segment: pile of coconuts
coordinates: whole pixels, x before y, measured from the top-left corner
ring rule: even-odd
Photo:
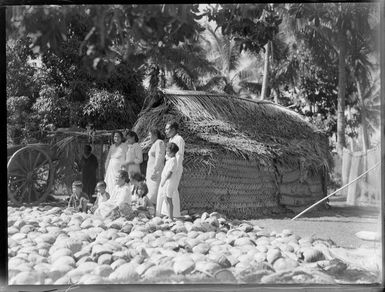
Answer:
[[[380,255],[374,264],[365,258],[366,266],[358,266],[339,255],[347,251],[334,245],[330,240],[310,238],[302,238],[287,229],[280,233],[269,232],[247,221],[231,220],[216,212],[184,217],[175,221],[155,217],[151,219],[139,217],[129,221],[124,218],[113,220],[100,218],[90,214],[76,212],[72,210],[50,205],[29,207],[8,207],[8,285],[130,284],[135,283],[155,284],[168,283],[182,284],[186,283],[277,284],[287,283],[296,284],[312,283],[323,284],[348,283],[371,283],[380,281]]]

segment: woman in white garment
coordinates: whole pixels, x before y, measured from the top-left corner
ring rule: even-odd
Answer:
[[[111,194],[115,186],[115,179],[119,170],[125,165],[126,158],[127,146],[123,141],[123,134],[119,131],[115,131],[112,135],[113,140],[114,144],[110,147],[105,164],[105,176],[104,180],[107,186],[106,191]]]
[[[178,134],[179,124],[175,121],[171,121],[166,124],[165,129],[165,133],[167,138],[169,138],[169,142],[175,143],[179,149],[175,156],[177,165],[176,169],[175,174],[174,182],[176,187],[175,190],[176,194],[173,196],[173,217],[180,217],[180,198],[178,188],[183,171],[183,162],[184,156],[185,142],[183,138]],[[166,204],[162,204],[161,213],[165,214],[167,210]],[[158,192],[158,198],[159,196],[159,190]]]
[[[129,174],[132,173],[141,173],[140,166],[140,165],[143,161],[142,149],[138,142],[139,141],[138,137],[136,133],[130,130],[127,134],[126,138],[127,150],[126,155],[125,168]]]
[[[146,171],[146,183],[148,188],[148,192],[147,196],[152,204],[155,205],[157,204],[157,195],[161,178],[161,174],[164,166],[165,160],[165,145],[162,139],[160,131],[156,127],[152,127],[149,131],[150,140],[152,145],[148,153],[148,159]]]

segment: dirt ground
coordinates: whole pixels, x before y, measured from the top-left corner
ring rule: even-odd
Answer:
[[[347,248],[357,248],[361,247],[372,248],[376,248],[380,247],[380,242],[367,241],[357,238],[354,234],[360,231],[373,231],[375,232],[380,230],[380,223],[379,218],[380,210],[380,206],[350,206],[345,203],[346,199],[340,196],[331,197],[330,204],[331,208],[324,210],[312,210],[293,221],[289,220],[299,213],[293,214],[285,218],[275,219],[266,219],[252,220],[252,222],[269,231],[273,231],[280,232],[285,229],[290,229],[296,234],[302,237],[309,237],[313,235],[317,238],[330,239],[339,246]]]

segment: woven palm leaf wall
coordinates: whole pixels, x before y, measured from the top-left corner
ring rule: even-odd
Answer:
[[[326,196],[326,184],[325,177],[320,173],[308,173],[304,174],[300,169],[292,169],[285,167],[278,167],[277,170],[280,176],[279,179],[279,203],[289,209],[295,212],[301,211],[315,202]]]
[[[204,166],[204,159],[199,163],[195,162],[185,163],[184,171],[179,188],[181,201],[181,210],[187,210],[191,213],[203,211],[217,211],[234,218],[243,219],[257,218],[283,211],[282,207],[296,211],[300,210],[318,200],[324,196],[324,188],[322,176],[311,174],[304,178],[300,170],[278,167],[270,167],[262,166],[254,161],[238,159],[229,153],[215,157],[215,161],[210,167]]]
[[[267,215],[266,212],[278,209],[278,191],[279,191],[274,172],[264,169],[260,169],[255,161],[241,160],[229,154],[216,157],[215,165],[209,170],[201,164],[186,164],[180,185],[181,206],[182,210],[189,210],[192,212],[205,210],[206,211],[215,211],[223,213],[230,217],[241,218],[254,218],[260,215]]]

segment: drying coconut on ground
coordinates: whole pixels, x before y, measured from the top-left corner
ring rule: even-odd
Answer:
[[[380,249],[360,249],[350,250],[338,247],[332,241],[311,237],[301,237],[286,229],[279,233],[268,231],[247,221],[229,220],[223,215],[216,213],[188,216],[175,222],[157,217],[152,219],[136,218],[131,221],[121,218],[112,221],[108,219],[104,221],[92,214],[78,213],[56,206],[46,205],[37,207],[8,207],[8,277],[10,285],[25,285],[112,284],[153,283],[252,283],[256,284],[303,283],[331,284],[340,283],[377,283],[380,278]]]
[[[142,111],[134,129],[142,141],[148,135],[148,131],[153,125],[163,129],[167,121],[175,120],[179,123],[180,133],[186,142],[185,150],[184,171],[179,187],[182,210],[215,211],[237,218],[248,218],[266,215],[279,211],[281,206],[296,210],[317,201],[326,195],[326,180],[331,163],[327,137],[307,122],[298,114],[279,105],[266,101],[255,101],[219,94],[191,91],[178,91],[164,90],[152,104]]]

